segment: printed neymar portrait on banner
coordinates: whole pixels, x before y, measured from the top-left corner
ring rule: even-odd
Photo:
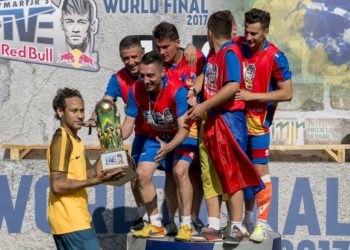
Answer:
[[[72,65],[75,69],[84,66],[93,68],[97,68],[96,63],[98,59],[98,54],[94,51],[94,37],[98,30],[98,20],[96,14],[96,6],[94,1],[90,0],[81,0],[77,1],[71,0],[63,0],[60,7],[61,13],[61,20],[60,18],[61,27],[64,32],[66,47],[66,52],[57,51],[57,63],[64,63]]]
[[[8,59],[68,68],[78,69],[90,71],[98,71],[99,67],[99,56],[97,51],[95,51],[95,37],[98,32],[99,22],[97,15],[96,4],[94,0],[17,0],[13,1],[0,1],[0,33],[3,37],[0,47],[0,57]]]

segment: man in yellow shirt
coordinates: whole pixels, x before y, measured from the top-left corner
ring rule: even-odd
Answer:
[[[48,150],[47,155],[48,168],[50,179],[50,190],[48,202],[48,217],[49,223],[57,249],[100,249],[95,232],[91,226],[91,217],[88,210],[88,201],[87,192],[85,188],[91,186],[117,179],[124,174],[120,169],[112,172],[104,172],[98,173],[96,167],[97,163],[92,166],[86,157],[83,143],[77,135],[78,130],[83,126],[84,116],[84,101],[79,91],[67,88],[59,89],[52,103],[56,118],[60,120],[60,128],[56,130]]]

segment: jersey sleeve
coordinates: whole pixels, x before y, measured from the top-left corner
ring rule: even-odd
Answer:
[[[113,75],[112,75],[108,83],[105,93],[105,95],[110,96],[114,99],[117,99],[117,97],[122,97],[122,91],[118,79],[115,74]]]
[[[240,83],[241,81],[241,64],[238,58],[234,52],[230,50],[226,52],[225,57],[225,63],[226,67],[224,71],[224,79],[223,84],[225,84],[229,82],[235,82]]]
[[[188,107],[187,98],[187,89],[185,86],[181,86],[183,87],[179,88],[175,95],[175,99],[177,112],[178,117],[182,117],[186,112]]]
[[[280,51],[276,53],[274,57],[273,70],[272,74],[274,79],[278,82],[283,82],[287,80],[290,80],[292,76],[292,72],[290,71],[289,66],[288,60],[284,54],[284,53]]]
[[[127,104],[126,111],[125,111],[127,116],[129,116],[135,118],[137,117],[139,111],[138,108],[133,91],[133,88],[131,88],[128,95],[128,99]]]
[[[50,146],[50,172],[58,171],[59,172],[63,172],[67,173],[68,172],[68,168],[70,156],[73,148],[71,140],[67,134],[60,129],[58,129],[54,135]]]

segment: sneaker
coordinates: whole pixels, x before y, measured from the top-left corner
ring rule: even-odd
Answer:
[[[167,234],[167,236],[171,236],[172,237],[177,235],[178,233],[178,229],[176,224],[174,223],[176,222],[171,222],[165,225],[166,236]]]
[[[206,241],[212,242],[221,241],[222,239],[222,234],[220,230],[216,230],[212,228],[210,228],[204,227],[201,232],[191,237],[191,241],[200,242],[208,242]]]
[[[256,242],[263,242],[265,238],[266,228],[267,227],[261,224],[257,224],[259,225],[255,226],[253,233],[250,235],[249,239]]]
[[[178,233],[175,238],[176,241],[189,241],[191,240],[192,232],[192,231],[189,225],[187,224],[184,225],[179,228],[179,229]]]
[[[251,222],[243,222],[243,225],[246,229],[248,233],[248,235],[252,235],[252,234],[254,230],[254,224]]]
[[[144,218],[140,217],[138,219],[134,221],[133,226],[130,227],[130,232],[138,231],[142,229],[143,229],[144,225],[148,223],[142,219]]]
[[[133,236],[139,238],[163,238],[165,235],[165,231],[164,227],[158,227],[151,224],[146,224],[141,230],[133,232],[132,235]]]
[[[192,221],[192,225],[194,229],[197,233],[200,233],[204,227],[204,225],[202,221],[198,218],[194,221]]]
[[[225,238],[224,240],[224,244],[233,245],[237,245],[241,242],[244,237],[246,237],[246,233],[241,231],[237,226],[233,226],[232,231],[230,236]]]

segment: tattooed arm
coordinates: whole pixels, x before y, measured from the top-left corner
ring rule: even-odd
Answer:
[[[98,158],[96,162],[92,165],[87,157],[85,155],[87,176],[88,179],[93,179],[91,178],[97,177],[98,171],[99,166],[100,168],[100,172],[102,171],[102,167],[98,165],[102,163],[101,162],[100,157]]]
[[[72,192],[76,190],[90,186],[99,184],[107,181],[116,180],[124,174],[121,170],[107,172],[97,171],[97,164],[91,165],[88,159],[86,159],[86,165],[81,165],[82,168],[86,168],[87,180],[78,180],[66,178],[69,171],[69,167],[70,157],[72,153],[73,146],[70,138],[66,132],[59,128],[54,135],[49,149],[50,151],[49,163],[50,175],[50,183],[52,190],[55,194],[62,194]],[[75,155],[74,160],[79,159]]]
[[[69,193],[76,190],[95,185],[103,183],[109,181],[116,180],[120,177],[124,175],[124,172],[121,170],[114,170],[116,171],[101,172],[98,176],[96,173],[96,177],[91,178],[86,180],[80,180],[68,179],[67,177],[67,173],[63,172],[58,172],[56,171],[50,172],[50,180],[51,186],[53,193],[58,194],[62,194]]]

